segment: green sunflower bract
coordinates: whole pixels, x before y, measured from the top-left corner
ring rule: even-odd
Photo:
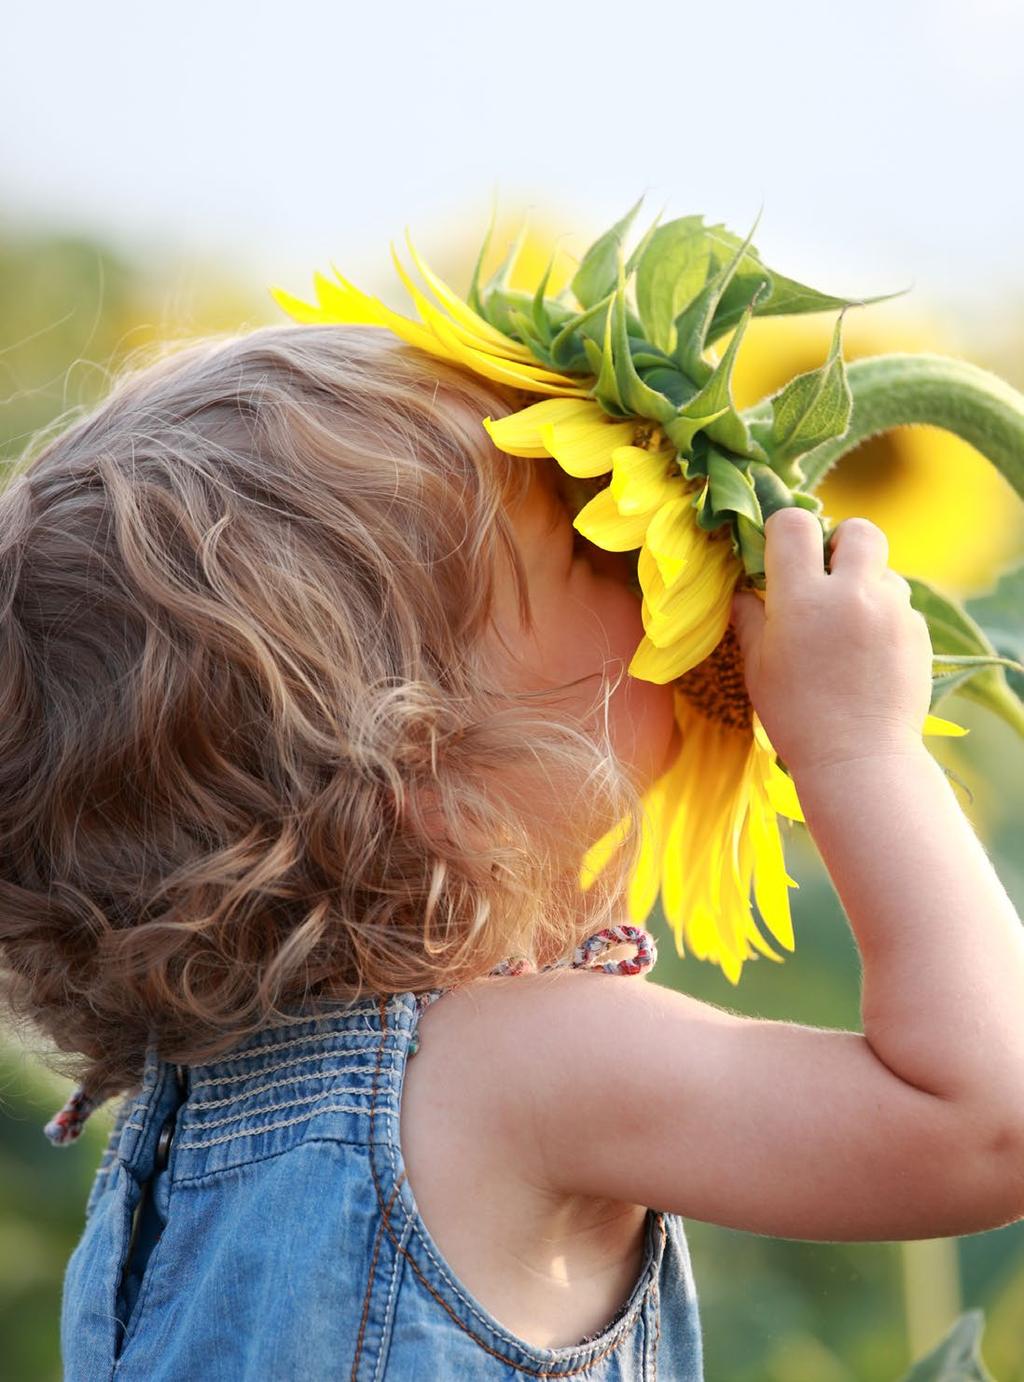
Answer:
[[[977,447],[1024,497],[1024,398],[1005,382],[965,362],[934,356],[885,355],[845,366],[841,352],[844,312],[899,295],[852,299],[827,295],[766,268],[752,242],[761,214],[745,239],[694,214],[650,227],[628,254],[626,245],[639,203],[589,247],[567,289],[548,295],[554,255],[532,292],[510,287],[522,235],[486,284],[479,280],[492,231],[484,239],[465,299],[438,277],[408,243],[423,289],[391,251],[420,320],[408,319],[357,288],[334,269],[335,281],[315,273],[315,305],[274,287],[275,300],[299,322],[356,323],[389,329],[408,343],[524,393],[524,408],[498,420],[481,419],[496,447],[518,457],[550,457],[560,466],[579,532],[606,550],[634,552],[645,634],[628,668],[632,676],[673,685],[680,746],[676,759],[646,793],[640,858],[627,893],[630,920],[642,925],[659,900],[679,952],[716,962],[735,984],[746,960],[761,954],[776,961],[794,945],[779,817],[803,820],[797,795],[745,693],[736,640],[729,625],[732,595],[739,584],[764,593],[764,522],[779,507],[801,505],[819,517],[824,545],[830,531],[813,490],[828,470],[866,437],[911,421],[946,427]],[[914,580],[912,601],[928,620],[934,651],[932,706],[953,688],[972,696],[1024,734],[1024,707],[1005,670],[1024,671],[954,600]],[[737,410],[730,389],[734,366],[751,317],[835,311],[839,312],[827,359],[752,408]],[[587,888],[623,841],[622,822],[594,844],[581,863],[580,885]],[[988,602],[1020,634],[1019,571],[999,584]],[[929,713],[923,734],[963,734],[964,729]],[[721,359],[713,347],[732,332]]]

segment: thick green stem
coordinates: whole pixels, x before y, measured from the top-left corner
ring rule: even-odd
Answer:
[[[864,440],[904,424],[924,424],[943,428],[961,437],[989,459],[1024,499],[1024,396],[1001,378],[966,361],[937,355],[896,353],[852,361],[846,368],[853,404],[850,426],[843,437],[823,443],[799,458],[805,480],[801,488],[812,491],[836,462]],[[743,413],[748,422],[771,419],[771,405],[766,400]]]

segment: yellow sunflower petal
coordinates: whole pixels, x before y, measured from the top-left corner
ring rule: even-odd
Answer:
[[[660,576],[666,587],[674,584],[688,564],[704,548],[709,548],[705,533],[697,526],[690,496],[684,492],[668,498],[659,508],[651,522],[646,545],[654,557]]]
[[[664,819],[667,791],[667,783],[664,777],[653,784],[644,797],[644,814],[639,857],[627,890],[627,908],[632,925],[643,925],[656,902],[661,882],[661,868],[664,851]]]
[[[962,736],[970,732],[970,730],[955,723],[929,713],[925,719],[922,733],[926,735],[947,736]]]
[[[423,322],[443,341],[451,336],[464,347],[478,351],[498,361],[532,369],[537,366],[529,352],[524,355],[516,355],[510,359],[508,351],[500,346],[496,349],[491,339],[444,315],[420,290],[401,262],[392,243],[391,250],[393,263],[399,277],[410,296]]]
[[[527,347],[505,335],[478,314],[429,268],[415,248],[407,231],[406,240],[410,254],[417,269],[436,297],[458,324],[490,346],[492,352],[528,362],[533,358]]]
[[[801,807],[793,780],[773,762],[764,786],[772,807],[778,813],[794,821],[805,822],[805,817]]]
[[[769,804],[756,789],[751,793],[749,822],[750,836],[754,851],[754,894],[761,917],[771,934],[783,948],[793,951],[795,942],[788,897],[788,885],[783,850],[776,817]]]
[[[684,674],[706,658],[722,639],[728,620],[728,600],[718,619],[710,618],[695,627],[683,630],[677,640],[668,646],[658,646],[646,633],[639,644],[628,669],[630,675],[662,685]]]
[[[367,324],[387,328],[407,342],[440,358],[450,360],[457,358],[433,333],[424,326],[392,310],[379,300],[364,293],[342,276],[335,265],[331,264],[341,289],[332,293],[329,299],[322,297],[323,309],[322,321],[346,324]]]
[[[295,320],[304,324],[321,322],[324,318],[322,307],[304,302],[282,288],[273,285],[269,291],[276,303],[290,316]]]
[[[650,596],[646,596],[647,612],[644,618],[645,631],[651,642],[660,647],[667,647],[699,628],[709,628],[715,631],[715,647],[724,635],[729,622],[734,577],[724,576],[710,566],[706,566],[698,571],[693,581],[685,585],[685,599],[665,598],[660,605],[651,602]]]
[[[672,462],[675,453],[667,451],[649,451],[631,444],[615,448],[612,457],[611,491],[623,515],[651,511],[673,496],[684,484],[676,466],[674,478]]]
[[[611,828],[586,851],[580,866],[579,885],[584,892],[591,887],[625,839],[629,828],[628,816]]]
[[[635,423],[630,421],[620,423],[595,421],[591,417],[567,421],[541,424],[540,433],[542,443],[567,473],[577,478],[588,478],[607,473],[612,467],[612,453],[616,447],[627,443],[634,435]]]
[[[332,281],[319,271],[314,271],[313,278],[318,300],[326,320],[340,323],[380,325],[382,321],[381,304],[350,286],[346,287]]]
[[[534,392],[563,397],[584,397],[588,393],[585,385],[575,383],[568,377],[518,363],[501,361],[496,357],[462,343],[449,327],[436,320],[432,324],[439,340],[457,362],[466,365],[480,375],[493,381]]]
[[[754,924],[748,934],[749,943],[757,953],[776,963],[784,963],[784,957],[778,954],[768,943]]]
[[[724,975],[734,987],[738,985],[742,972],[743,960],[739,955],[723,946],[718,956],[720,966]]]
[[[752,732],[756,743],[767,753],[774,755],[774,749],[769,740],[763,725],[756,711],[752,710]]]
[[[624,551],[640,547],[643,542],[649,518],[648,514],[625,515],[621,514],[609,488],[600,490],[579,512],[573,522],[574,528],[589,541],[607,551]]]
[[[485,417],[483,424],[495,446],[508,454],[525,458],[546,457],[551,454],[541,439],[540,430],[543,424],[553,423],[590,421],[599,424],[604,415],[600,405],[592,400],[580,398],[551,398],[528,406],[496,421]]]

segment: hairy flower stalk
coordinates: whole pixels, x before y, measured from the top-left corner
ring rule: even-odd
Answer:
[[[887,355],[844,365],[841,328],[846,310],[883,300],[830,297],[766,268],[752,242],[756,224],[744,239],[695,215],[651,226],[628,256],[624,245],[640,202],[588,249],[567,289],[547,295],[553,260],[531,293],[509,287],[521,237],[486,284],[479,282],[487,235],[465,299],[443,282],[408,244],[421,289],[393,251],[394,264],[420,319],[396,313],[343,278],[315,274],[316,305],[273,288],[276,301],[298,321],[358,323],[388,328],[408,343],[521,392],[524,407],[499,420],[481,419],[495,446],[513,456],[553,458],[580,535],[605,550],[634,553],[645,633],[628,667],[630,675],[673,687],[680,751],[645,796],[642,844],[626,900],[631,921],[642,925],[659,900],[679,952],[716,962],[735,984],[747,959],[762,955],[777,961],[794,943],[779,817],[803,821],[797,794],[746,695],[739,650],[729,623],[733,592],[742,585],[764,594],[764,521],[779,507],[800,505],[818,516],[825,545],[831,531],[813,489],[835,462],[870,435],[907,423],[928,423],[955,432],[980,450],[1024,496],[1024,398],[1002,380],[962,361],[927,355]],[[932,705],[954,688],[972,696],[1024,733],[1024,706],[1005,678],[1005,667],[1021,669],[955,601],[914,580],[911,599],[928,620],[935,654]],[[796,376],[769,398],[742,412],[734,405],[730,378],[751,317],[839,311],[830,349],[820,368]],[[588,887],[624,841],[624,821],[591,846],[581,864],[581,886]],[[963,734],[963,728],[930,713],[923,734]],[[713,346],[731,332],[721,359]]]

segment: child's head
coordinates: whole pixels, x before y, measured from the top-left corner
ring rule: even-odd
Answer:
[[[553,629],[570,628],[564,644],[626,656],[639,637],[639,602],[610,576],[571,568],[571,528],[550,481],[555,468],[498,453],[480,425],[524,400],[368,328],[288,326],[190,345],[123,376],[101,406],[45,443],[0,493],[0,968],[8,1007],[73,1056],[59,1066],[105,1091],[136,1082],[152,1035],[168,1060],[207,1060],[284,1008],[310,999],[443,986],[481,976],[513,952],[550,963],[596,926],[622,920],[622,885],[635,856],[634,838],[586,895],[576,886],[581,855],[594,838],[625,813],[637,823],[639,773],[604,734],[601,706],[624,708],[580,655],[553,662],[552,682],[583,678],[560,694],[515,662],[527,646],[554,657]],[[553,541],[533,548],[559,562],[578,607],[542,611],[538,642],[520,622],[549,588],[523,543],[539,498]],[[630,686],[627,721],[649,709],[656,758],[668,728],[664,688]],[[611,637],[598,615],[607,597]],[[646,763],[643,734],[633,756]]]

